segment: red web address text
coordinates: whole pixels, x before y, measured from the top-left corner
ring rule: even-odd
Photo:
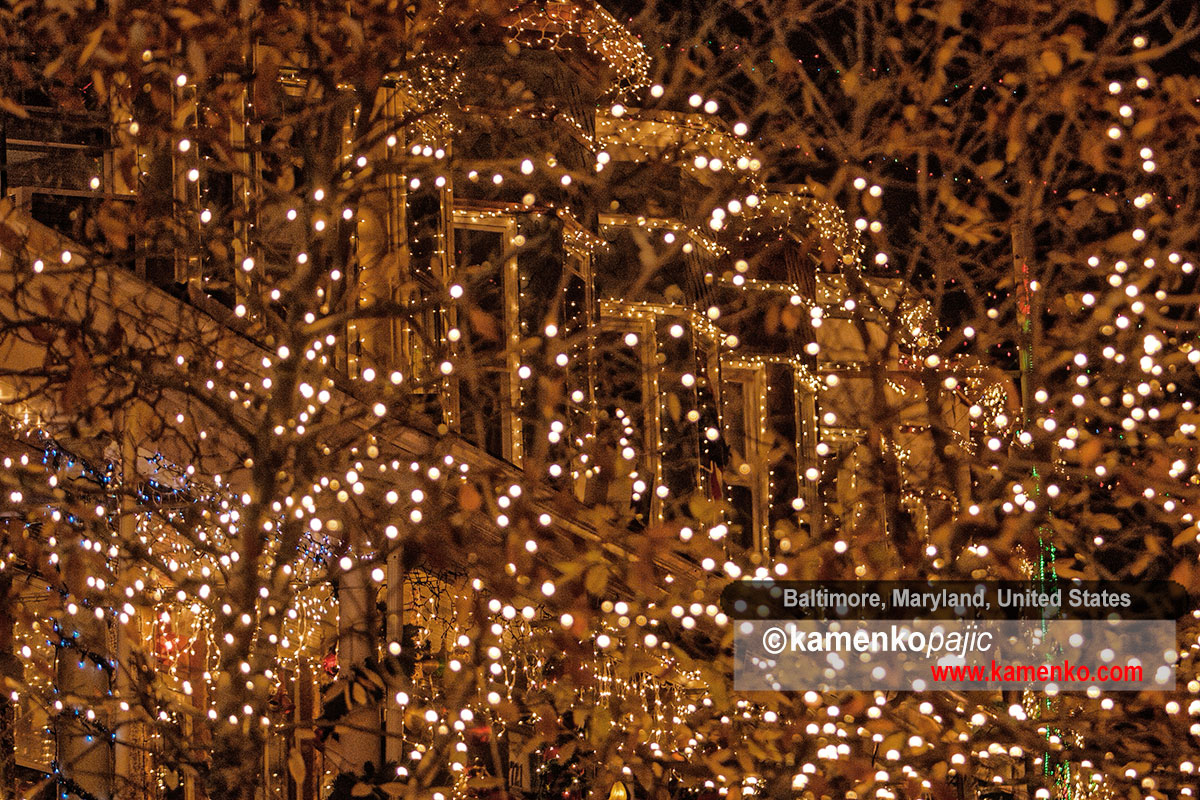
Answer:
[[[1143,681],[1142,665],[1137,664],[1103,666],[1093,669],[1085,665],[1072,664],[1065,660],[1060,664],[1021,665],[1000,663],[993,659],[989,665],[931,665],[933,680],[937,682],[1089,682],[1110,682],[1114,681],[1137,682]]]

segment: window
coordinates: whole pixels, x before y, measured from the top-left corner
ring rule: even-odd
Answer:
[[[597,438],[605,454],[599,458],[601,470],[595,481],[606,490],[595,500],[606,501],[623,516],[631,527],[640,528],[650,523],[654,507],[654,488],[658,480],[658,424],[654,353],[655,347],[652,326],[625,319],[605,319],[596,340],[596,373]]]
[[[519,389],[515,375],[518,365],[515,345],[518,308],[517,263],[509,251],[509,242],[516,223],[504,218],[477,218],[471,222],[456,214],[454,233],[455,281],[465,289],[457,308],[457,326],[463,332],[458,350],[467,357],[459,359],[458,396],[458,417],[464,436],[494,456],[519,465],[522,451],[516,411]]]
[[[766,456],[768,448],[765,413],[766,407],[764,366],[734,363],[723,368],[721,394],[723,436],[730,452],[729,462],[723,473],[727,501],[731,507],[731,535],[734,542],[747,551],[765,551],[767,544],[765,536],[767,519],[766,504],[768,482]]]

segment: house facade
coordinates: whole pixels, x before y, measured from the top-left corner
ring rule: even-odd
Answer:
[[[262,383],[286,328],[314,324],[288,304],[290,272],[322,258],[330,265],[307,290],[334,321],[311,346],[308,361],[328,371],[329,401],[350,419],[371,405],[373,386],[389,381],[406,399],[386,415],[394,430],[362,448],[403,452],[434,440],[445,443],[446,466],[527,481],[581,509],[604,509],[604,525],[633,537],[664,529],[716,543],[741,575],[830,577],[820,566],[791,558],[806,540],[864,538],[882,546],[953,512],[937,453],[947,443],[973,448],[972,407],[984,388],[964,374],[932,401],[926,385],[938,332],[927,306],[903,280],[882,273],[859,225],[803,188],[774,185],[743,124],[726,121],[718,103],[698,96],[669,104],[639,41],[598,5],[557,3],[527,6],[478,28],[471,43],[381,81],[370,125],[346,115],[347,140],[305,116],[306,69],[266,42],[254,42],[247,57],[276,78],[273,110],[232,118],[208,115],[205,86],[182,76],[170,89],[179,137],[168,143],[138,139],[136,117],[115,119],[103,109],[69,115],[31,94],[26,117],[9,123],[4,174],[9,229],[21,233],[21,253],[4,252],[13,274],[33,263],[103,263],[105,315],[153,318],[144,347],[168,351],[200,335],[250,382]],[[264,798],[328,798],[337,775],[388,763],[404,781],[412,742],[393,703],[352,708],[355,732],[324,740],[332,687],[356,669],[406,653],[408,679],[435,684],[460,633],[452,597],[471,592],[463,573],[389,557],[375,580],[323,573],[346,552],[315,533],[278,563],[315,564],[285,663],[275,664],[270,707],[280,733],[263,737]],[[61,610],[34,569],[12,591],[24,610],[11,632],[19,662],[57,666],[26,671],[39,690],[12,702],[16,776],[72,797],[200,798],[194,778],[168,767],[152,725],[138,727],[138,746],[97,743],[94,729],[65,722],[41,701],[62,689],[103,694],[122,679],[102,666],[128,653],[103,619],[76,632],[87,658],[63,658]],[[10,455],[98,488],[122,465],[151,487],[137,502],[198,492],[215,530],[225,526],[237,483],[188,473],[223,437],[143,422],[134,441],[91,448],[16,368],[2,393],[14,422]],[[188,577],[172,592],[172,570],[156,573],[157,599],[129,615],[183,704],[202,712],[215,702],[220,643],[207,634],[211,601],[193,602],[200,569],[218,573],[228,552],[191,553],[186,540],[176,550]],[[524,749],[529,733],[514,727],[502,747],[506,788],[535,796],[587,777],[547,774],[545,752]],[[491,745],[466,725],[458,775],[501,771],[482,754]],[[546,662],[509,633],[521,682],[538,682]],[[553,526],[597,536],[590,518],[556,512]],[[37,343],[8,342],[10,363],[37,364]],[[157,416],[184,419],[187,404],[164,389]],[[662,567],[675,580],[706,568],[685,558]],[[121,207],[146,224],[113,234]],[[168,540],[148,522],[118,535]],[[58,290],[68,298],[85,287],[60,274]],[[416,497],[411,479],[397,474],[395,486]],[[344,210],[323,205],[326,193],[346,203]],[[618,691],[670,692],[647,684]]]

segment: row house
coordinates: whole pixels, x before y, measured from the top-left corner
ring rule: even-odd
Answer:
[[[317,290],[328,307],[354,310],[320,357],[348,390],[391,375],[411,389],[413,418],[394,421],[427,435],[454,438],[462,462],[517,473],[537,467],[546,486],[572,495],[582,508],[608,507],[613,525],[633,532],[705,518],[708,531],[749,573],[773,570],[800,538],[872,535],[885,542],[898,525],[919,528],[954,502],[928,486],[938,467],[933,427],[969,448],[972,434],[966,412],[980,386],[963,379],[939,408],[928,407],[921,371],[938,341],[930,309],[901,279],[878,272],[858,228],[803,187],[777,186],[746,133],[698,96],[668,111],[641,43],[598,5],[557,2],[530,5],[479,30],[471,46],[385,81],[377,103],[381,122],[358,139],[339,137],[334,165],[376,164],[353,212],[328,223],[349,254]],[[158,316],[226,329],[257,345],[290,314],[247,260],[281,269],[308,255],[310,233],[279,205],[258,202],[262,186],[292,186],[298,196],[318,197],[331,165],[320,163],[305,116],[305,68],[261,42],[249,57],[278,72],[277,120],[248,108],[244,119],[212,119],[206,112],[206,86],[181,81],[170,91],[194,147],[131,145],[130,124],[96,108],[67,113],[30,94],[25,119],[6,116],[0,183],[15,216],[39,237],[49,259],[62,250],[103,252],[119,275],[122,297],[145,293]],[[389,640],[438,653],[454,630],[437,598],[454,578],[396,569],[381,592],[385,618],[365,639],[347,627],[372,604],[363,586],[342,586],[312,602],[328,623],[297,660],[280,699],[302,724],[321,715],[321,687],[332,680],[331,656],[344,667],[383,653]],[[267,747],[272,797],[308,800],[329,789],[320,780],[288,777],[296,751],[316,776],[397,759],[393,744],[370,736],[333,754],[291,739]],[[16,758],[28,777],[51,773],[68,736],[31,706],[18,708]],[[106,211],[138,197],[175,210],[129,234],[126,248],[113,248]],[[162,663],[185,675],[197,641],[153,618],[145,631],[187,654],[163,653]],[[79,781],[106,797],[104,770],[118,768],[122,756],[91,751],[94,774]],[[538,769],[511,756],[511,784],[535,792]],[[179,775],[147,783],[148,796],[183,797]],[[14,633],[21,647],[46,650],[45,629]],[[138,179],[132,186],[114,166],[136,158]],[[138,455],[143,473],[169,469],[152,461],[152,449]],[[367,725],[394,726],[386,711],[373,710]],[[58,432],[55,447],[71,453],[70,435]],[[22,594],[33,607],[37,586]]]

